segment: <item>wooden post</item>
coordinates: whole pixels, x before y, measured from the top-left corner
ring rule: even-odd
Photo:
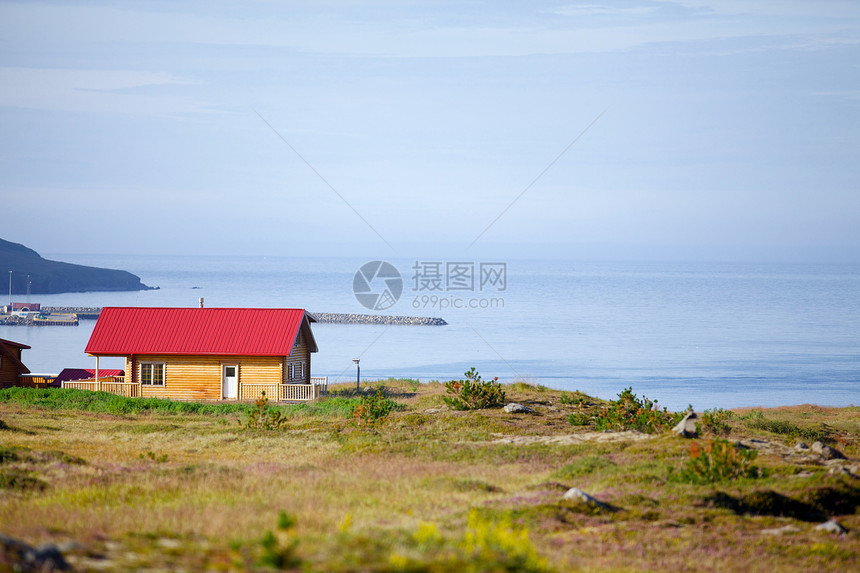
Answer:
[[[96,367],[95,372],[96,386],[97,390],[101,391],[101,383],[99,375],[99,357],[97,354],[96,359]]]

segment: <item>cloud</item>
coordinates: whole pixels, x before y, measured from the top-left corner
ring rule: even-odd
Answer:
[[[81,112],[108,112],[162,114],[202,111],[202,106],[186,96],[144,94],[145,88],[168,86],[191,85],[199,82],[165,73],[123,70],[48,69],[17,67],[0,67],[0,83],[4,88],[0,93],[0,106]]]
[[[207,10],[200,6],[124,9],[110,6],[17,4],[0,7],[0,36],[13,45],[97,45],[101,48],[118,45],[237,46],[284,49],[299,55],[336,55],[353,57],[436,58],[521,56],[540,54],[580,54],[621,51],[656,43],[700,43],[716,39],[816,35],[840,29],[851,29],[851,19],[860,16],[860,5],[832,0],[820,3],[674,0],[622,8],[608,3],[571,4],[549,11],[538,5],[527,8],[500,8],[494,3],[478,16],[450,6],[435,8],[423,5],[389,6],[383,9],[378,6],[360,10],[347,3],[341,10],[311,10],[298,6],[283,8],[258,3],[245,11]]]
[[[575,4],[556,8],[550,11],[550,13],[566,16],[593,16],[597,15],[626,16],[635,16],[654,13],[657,8],[653,6],[640,6],[627,8],[623,8],[601,4]]]

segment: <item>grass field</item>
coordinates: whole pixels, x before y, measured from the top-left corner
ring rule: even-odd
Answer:
[[[860,408],[825,408],[809,405],[777,409],[711,413],[702,420],[699,439],[682,439],[668,432],[598,431],[612,404],[579,394],[564,393],[523,383],[505,386],[507,401],[528,405],[535,413],[514,414],[495,408],[457,412],[445,406],[443,384],[388,380],[357,393],[346,385],[314,404],[272,407],[281,419],[276,430],[247,428],[255,405],[188,404],[156,400],[145,401],[71,390],[0,389],[0,533],[31,544],[56,543],[76,570],[124,571],[128,570],[467,571],[628,571],[651,570],[842,571],[860,569],[860,477]],[[396,407],[373,423],[358,423],[353,411],[359,402],[379,388]],[[798,441],[821,441],[843,453],[848,460],[831,460],[793,448]],[[593,495],[602,505],[563,500],[564,493],[573,486]],[[834,535],[816,527],[835,517],[849,532]],[[737,449],[737,440],[753,447]]]

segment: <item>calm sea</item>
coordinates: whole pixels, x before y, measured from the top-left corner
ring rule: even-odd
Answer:
[[[389,261],[402,275],[403,290],[397,303],[379,314],[442,316],[449,324],[443,327],[314,325],[320,352],[313,356],[312,374],[343,382],[355,380],[354,357],[360,357],[362,380],[397,376],[443,381],[460,376],[473,365],[486,378],[497,376],[504,382],[521,380],[613,399],[626,386],[672,409],[783,405],[807,403],[826,405],[860,404],[860,265],[689,263],[612,263],[560,261],[488,260],[463,261],[395,259]],[[57,260],[129,270],[161,290],[126,293],[75,293],[31,297],[44,305],[91,306],[196,306],[201,296],[208,307],[302,307],[314,312],[373,312],[360,305],[353,293],[355,273],[368,260],[331,258],[243,257],[129,257],[52,255]],[[80,327],[0,327],[0,336],[33,346],[23,356],[31,371],[54,373],[67,366],[94,367],[95,361],[83,352],[95,322],[83,321]],[[122,367],[122,359],[104,359],[102,368]],[[382,291],[383,279],[371,281],[372,292]]]

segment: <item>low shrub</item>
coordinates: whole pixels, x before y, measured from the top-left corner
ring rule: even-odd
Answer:
[[[787,421],[774,420],[765,418],[761,410],[752,410],[742,418],[744,423],[748,428],[761,430],[780,435],[784,435],[792,439],[802,439],[810,441],[827,441],[831,439],[830,432],[825,428],[815,429],[802,427]]]
[[[447,394],[454,395],[443,397],[444,401],[455,410],[472,410],[502,406],[507,395],[501,387],[497,377],[490,381],[484,381],[474,367],[464,373],[466,380],[451,380],[445,384]]]
[[[265,391],[261,391],[261,397],[255,401],[255,408],[249,412],[246,423],[247,428],[255,430],[281,430],[287,425],[287,419],[280,410],[271,408],[266,397]]]
[[[675,425],[682,418],[682,414],[669,412],[665,407],[661,410],[657,408],[657,401],[638,397],[630,388],[626,388],[619,394],[618,398],[595,412],[587,414],[583,411],[569,415],[568,420],[572,425],[582,426],[592,423],[597,430],[609,430],[616,431],[635,430],[647,433],[654,433],[668,429]],[[576,398],[569,398],[572,402]]]
[[[707,410],[704,411],[701,418],[703,431],[719,436],[730,434],[731,428],[727,422],[735,417],[734,412],[718,408],[717,409]]]
[[[27,491],[43,491],[47,486],[45,482],[33,476],[31,472],[13,468],[0,471],[0,491],[5,490],[22,492]]]
[[[388,416],[397,406],[396,402],[386,397],[381,389],[369,396],[363,396],[355,406],[352,414],[354,422],[357,426],[372,426]]]
[[[752,463],[757,457],[757,451],[749,449],[744,449],[724,439],[708,439],[703,448],[697,441],[691,445],[689,458],[686,467],[678,476],[678,481],[696,484],[707,484],[741,478],[759,478],[762,474],[761,470]]]
[[[299,541],[294,532],[296,521],[295,517],[281,510],[279,516],[276,532],[267,531],[261,540],[262,554],[259,561],[259,565],[275,568],[279,570],[296,567],[301,564],[301,559],[297,556],[296,551]]]
[[[580,406],[587,405],[588,401],[588,396],[576,389],[573,393],[562,392],[559,400],[561,404],[566,405]]]
[[[567,417],[568,421],[571,425],[576,426],[586,426],[590,424],[592,420],[592,416],[584,412],[574,412]]]

